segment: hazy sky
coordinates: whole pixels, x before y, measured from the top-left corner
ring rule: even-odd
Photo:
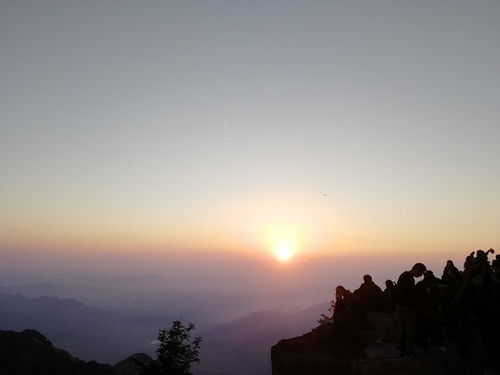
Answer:
[[[83,257],[95,254],[148,251],[166,254],[175,250],[197,254],[210,251],[270,255],[280,246],[302,254],[416,254],[435,254],[464,253],[480,248],[500,246],[500,1],[0,1],[0,252],[74,254]]]

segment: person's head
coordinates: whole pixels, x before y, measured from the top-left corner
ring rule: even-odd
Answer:
[[[346,289],[342,286],[340,285],[336,287],[336,299],[342,299],[346,291]]]
[[[367,274],[366,273],[363,277],[364,282],[372,282],[372,278],[371,275]]]
[[[446,265],[448,267],[453,267],[454,265],[454,264],[452,260],[447,260]]]
[[[424,279],[423,279],[426,284],[434,284],[436,281],[436,279],[432,271],[430,270],[426,270],[424,273]]]
[[[411,272],[414,277],[420,277],[424,274],[427,269],[425,265],[422,263],[416,263],[412,268],[410,272]]]

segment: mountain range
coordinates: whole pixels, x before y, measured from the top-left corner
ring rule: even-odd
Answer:
[[[115,307],[110,310],[87,305],[75,299],[52,296],[35,296],[42,288],[49,295],[49,285],[24,286],[32,298],[21,294],[7,294],[8,288],[0,288],[0,330],[22,331],[27,329],[40,331],[57,347],[62,348],[81,360],[110,364],[114,364],[136,353],[145,353],[154,357],[156,348],[154,342],[160,329],[170,327],[172,321],[182,318],[184,322],[193,321],[197,328],[193,335],[203,337],[200,356],[201,363],[192,367],[195,375],[230,374],[266,375],[271,373],[270,348],[279,340],[307,332],[318,325],[317,320],[321,314],[328,311],[329,303],[321,303],[296,313],[287,313],[276,309],[255,311],[259,306],[259,301],[238,297],[230,297],[208,292],[191,293],[159,291],[122,292],[108,300],[108,307]],[[59,285],[59,293],[65,289],[68,293],[72,288]],[[242,309],[247,309],[248,314],[244,315]],[[197,329],[200,320],[202,329]],[[82,288],[79,296],[84,295]],[[128,301],[123,297],[130,296]]]

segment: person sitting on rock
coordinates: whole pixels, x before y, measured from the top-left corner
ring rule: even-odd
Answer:
[[[335,301],[333,316],[333,324],[329,339],[329,348],[333,355],[340,357],[352,357],[358,355],[363,349],[362,344],[359,338],[353,313],[344,299],[341,298]]]
[[[340,300],[344,300],[347,306],[351,309],[357,328],[362,329],[368,329],[372,328],[371,324],[369,321],[363,301],[357,296],[353,293],[343,287],[344,286],[339,285],[336,289],[336,301]]]

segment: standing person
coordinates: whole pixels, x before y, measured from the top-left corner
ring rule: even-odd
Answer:
[[[432,271],[428,270],[424,273],[424,279],[415,284],[418,291],[420,300],[420,307],[418,311],[418,324],[417,343],[421,346],[424,351],[428,349],[429,345],[439,347],[441,351],[445,351],[442,328],[442,298],[438,286],[438,280],[434,275]]]
[[[492,272],[495,277],[499,280],[500,280],[500,254],[498,254],[495,256],[495,260],[492,261]]]
[[[500,322],[498,318],[500,315],[500,283],[486,270],[477,269],[472,271],[468,278],[464,283],[462,288],[453,301],[453,307],[460,317],[459,341],[459,352],[463,355],[471,358],[474,364],[476,370],[476,374],[485,374],[490,373],[489,369],[492,365],[496,366],[500,353],[498,342],[498,338],[500,335]]]
[[[363,275],[363,282],[358,289],[356,289],[353,293],[359,297],[363,302],[367,311],[388,311],[388,300],[386,296],[380,287],[374,283],[372,277],[368,274]]]
[[[449,277],[446,285],[443,291],[442,299],[443,303],[443,322],[447,329],[447,334],[449,338],[456,338],[458,330],[459,324],[459,318],[456,312],[452,307],[452,303],[454,299],[461,289],[464,281],[462,275],[458,269],[450,269],[448,273]]]
[[[452,260],[447,260],[445,267],[444,267],[441,279],[441,282],[446,285],[448,285],[451,278],[450,273],[450,272],[459,273],[459,271],[457,267],[454,264]]]
[[[417,327],[418,317],[417,313],[419,305],[419,300],[418,291],[416,287],[415,278],[421,277],[427,269],[425,265],[421,263],[416,263],[410,271],[404,271],[399,277],[396,286],[396,308],[398,312],[400,320],[400,330],[398,342],[398,351],[406,358],[414,358],[414,344],[417,333]]]
[[[395,299],[396,298],[395,293],[395,283],[391,280],[389,279],[385,281],[385,285],[386,287],[384,290],[384,294],[385,294],[388,301],[389,311],[387,312],[391,312],[395,311],[396,306]]]

